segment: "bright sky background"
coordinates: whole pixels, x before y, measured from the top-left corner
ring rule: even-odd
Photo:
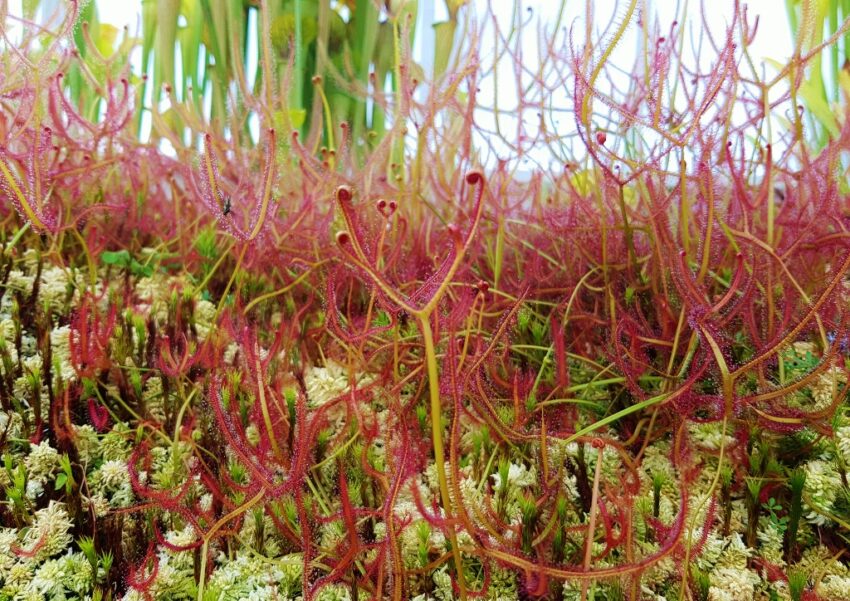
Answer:
[[[756,60],[766,57],[781,60],[789,56],[792,45],[791,36],[783,0],[750,0],[741,4],[749,7],[750,13],[759,17],[759,32],[752,47]],[[141,0],[96,0],[100,21],[121,27],[128,26],[132,34],[141,30]],[[708,8],[706,14],[712,31],[721,32],[733,11],[733,0],[706,0]],[[559,2],[552,0],[519,0],[524,9],[531,8],[534,14],[546,23],[552,21],[558,9]],[[622,14],[626,4],[625,0],[596,0],[592,2],[595,12],[595,21],[603,26],[616,11]],[[686,0],[647,0],[649,4],[662,23],[669,24]],[[431,13],[435,22],[446,18],[446,10],[443,0],[425,0],[420,2],[420,19],[427,20]],[[568,25],[583,15],[585,0],[567,0],[566,18],[564,22]],[[489,0],[497,12],[509,18],[514,3],[510,0]],[[416,51],[421,56],[422,49],[432,46],[427,31],[423,29],[418,39]],[[11,14],[21,14],[21,0],[0,0],[8,3]],[[698,14],[699,0],[689,0],[688,5],[692,18]],[[477,7],[486,7],[488,0],[473,0]],[[620,46],[621,52],[626,53],[632,45],[625,43]],[[59,3],[63,0],[42,0],[43,4]]]
[[[760,57],[767,56],[781,60],[791,53],[791,37],[783,0],[750,0],[745,3],[752,13],[760,17],[759,32],[754,43],[755,54]],[[141,0],[96,0],[101,20],[119,26],[129,25],[131,32],[140,25]],[[714,31],[720,31],[730,17],[733,7],[733,0],[708,0],[707,17]],[[559,2],[552,0],[523,0],[522,7],[533,7],[534,12],[545,20],[554,18]],[[668,23],[674,19],[678,8],[682,3],[675,0],[655,0],[650,3],[662,22]],[[598,23],[605,23],[618,6],[621,12],[627,2],[611,0],[595,0],[593,4]],[[420,1],[420,13],[426,13],[431,3],[437,20],[445,19],[446,11],[442,0]],[[567,23],[584,12],[584,0],[567,0]],[[510,15],[511,0],[491,0],[491,4],[499,9],[503,7],[506,15]],[[695,14],[700,0],[689,0],[690,12]],[[20,0],[11,0],[12,13],[16,4],[20,6]],[[486,6],[486,0],[476,0],[475,5]]]
[[[758,67],[766,58],[784,62],[791,53],[793,46],[784,0],[750,0],[741,6],[747,6],[750,24],[758,15],[759,21],[758,32],[750,48],[751,56]],[[447,13],[444,0],[419,0],[419,20],[413,56],[429,73],[432,61],[434,41],[428,24],[446,19]],[[100,21],[120,27],[128,26],[131,34],[141,33],[141,0],[96,0]],[[658,18],[662,30],[667,30],[686,2],[693,35],[697,35],[702,27],[699,15],[700,0],[643,0],[639,5],[646,3]],[[707,7],[705,16],[714,35],[721,36],[733,13],[734,0],[703,0]],[[555,0],[519,0],[523,14],[528,14],[550,27],[554,22],[560,3]],[[614,18],[624,15],[627,0],[591,0],[596,26],[600,30]],[[626,37],[611,56],[611,63],[630,70],[634,63],[638,29],[631,26]],[[585,0],[567,0],[562,27],[576,27],[578,39],[582,39]],[[514,0],[471,0],[480,14],[490,5],[504,24],[510,23]],[[536,24],[523,29],[523,57],[526,64],[533,64],[536,56]],[[481,106],[492,106],[495,93],[493,82],[483,81],[478,99]],[[499,86],[499,104],[501,108],[510,108],[516,97],[515,86]],[[493,120],[488,112],[483,111],[475,117],[478,124],[493,130]],[[21,14],[21,0],[0,0],[0,4],[7,1],[11,15]],[[499,67],[500,75],[504,70],[506,82],[513,75],[509,63]],[[66,0],[42,0],[42,6],[60,6]],[[510,115],[499,121],[502,128],[511,129]],[[551,156],[532,158],[542,166],[552,160]],[[485,53],[490,38],[485,37],[480,44]],[[492,147],[497,155],[501,154],[498,141]],[[140,63],[140,51],[136,51],[135,64]],[[553,98],[553,103],[560,103],[560,98]]]

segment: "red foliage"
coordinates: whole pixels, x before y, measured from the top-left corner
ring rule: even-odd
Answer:
[[[553,581],[622,578],[637,583],[642,573],[666,557],[681,562],[699,552],[715,522],[713,498],[699,540],[688,540],[691,490],[702,468],[687,426],[708,421],[730,426],[736,439],[723,450],[741,484],[751,428],[787,434],[809,427],[825,432],[845,385],[829,407],[807,412],[788,400],[839,364],[850,330],[845,282],[850,263],[845,193],[836,174],[850,145],[850,119],[817,157],[802,143],[802,123],[790,91],[766,102],[766,85],[749,74],[741,50],[756,33],[738,4],[722,37],[711,37],[696,65],[683,54],[683,25],[647,26],[645,53],[621,86],[603,52],[575,43],[572,30],[544,33],[536,76],[494,18],[493,27],[523,91],[515,109],[516,126],[489,170],[480,152],[504,133],[485,130],[474,113],[481,74],[474,27],[463,62],[419,96],[407,65],[396,74],[396,97],[372,99],[394,116],[392,130],[362,153],[346,126],[340,148],[320,150],[268,127],[257,147],[241,147],[234,132],[194,131],[204,151],[181,147],[174,158],[132,137],[133,91],[126,74],[94,83],[104,116],[89,121],[68,96],[64,73],[80,58],[54,41],[55,64],[42,64],[36,82],[16,81],[4,93],[0,124],[3,198],[11,215],[54,237],[45,251],[94,257],[106,248],[167,249],[149,277],[169,281],[175,295],[165,324],[152,314],[142,328],[146,344],[130,353],[161,379],[164,421],[133,424],[188,447],[183,482],[168,491],[151,482],[151,440],[136,443],[129,464],[131,486],[152,515],[155,541],[173,551],[206,548],[237,533],[249,508],[272,520],[289,549],[303,551],[305,596],[334,581],[359,585],[377,598],[387,587],[401,599],[413,572],[401,557],[399,537],[416,520],[397,516],[399,500],[410,494],[421,518],[451,541],[464,534],[458,555],[481,564],[482,596],[497,564],[522,572],[527,596],[546,596]],[[126,269],[122,294],[105,300],[82,292],[71,320],[71,361],[78,376],[102,387],[117,383],[122,401],[144,406],[114,357],[118,337],[132,340],[125,315],[138,274]],[[680,510],[671,522],[639,514],[634,504],[642,489],[638,469],[649,443],[668,440]],[[518,525],[505,515],[491,477],[495,460],[521,458],[539,477],[523,494],[525,514]],[[427,419],[447,420],[447,482],[454,512],[420,481],[433,452]],[[331,360],[347,365],[349,389],[320,405],[309,397],[304,370]],[[540,112],[553,90],[565,90],[576,138],[553,136],[553,118]],[[780,357],[796,342],[814,343],[820,360],[794,379],[783,376]],[[62,446],[73,447],[72,388],[51,405],[50,426]],[[216,301],[216,326],[202,342],[183,288]],[[193,527],[197,541],[180,548],[163,540],[157,520],[166,514]],[[147,594],[159,567],[152,542],[140,567],[129,572],[127,584]],[[515,168],[545,147],[558,170],[537,169],[524,183]],[[769,113],[789,108],[791,126],[768,141],[761,128]],[[340,520],[346,535],[333,549],[319,548],[317,529]],[[555,542],[564,535],[578,549],[603,544],[590,568]],[[596,444],[608,462],[592,486],[585,452]],[[108,408],[88,398],[88,418],[99,432],[109,427]],[[635,541],[638,519],[649,525],[655,548],[642,554]],[[574,481],[576,522],[557,514]],[[461,485],[466,478],[480,482],[481,503],[470,504]],[[796,56],[778,76],[803,73],[809,56]],[[441,414],[429,417],[422,410],[433,383]],[[410,156],[406,127],[416,128],[416,156]],[[599,520],[590,533],[580,519],[590,512]],[[329,508],[315,482],[334,490]],[[467,587],[454,566],[451,576],[459,592]],[[372,383],[358,388],[355,375],[366,371]],[[207,492],[214,502],[202,509],[199,497]],[[383,467],[369,454],[381,446]],[[427,556],[431,568],[447,558]],[[294,161],[278,159],[283,147]],[[374,536],[379,521],[388,534]]]

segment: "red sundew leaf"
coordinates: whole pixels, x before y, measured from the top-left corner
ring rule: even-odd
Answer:
[[[44,434],[43,429],[43,424],[40,419],[36,424],[33,432],[28,439],[31,444],[36,444],[36,445],[40,443]]]
[[[196,180],[200,188],[200,197],[209,211],[213,213],[217,220],[224,220],[225,197],[219,186],[220,176],[217,157],[213,149],[213,140],[211,134],[207,133],[204,137],[204,151],[202,159],[201,174]],[[229,228],[232,218],[224,222]]]
[[[341,322],[336,290],[337,284],[337,277],[332,271],[327,278],[326,294],[325,298],[327,323],[331,330],[343,340],[350,344],[355,344],[374,336],[391,331],[397,326],[398,318],[383,296],[379,297],[379,305],[382,305],[390,321],[385,325],[363,324],[356,329],[354,327],[344,328]]]
[[[79,397],[79,386],[73,384],[64,387],[59,398],[50,403],[48,422],[49,429],[55,438],[57,449],[63,452],[73,454],[76,450],[76,435],[71,413],[72,398],[76,401]],[[36,429],[36,434],[40,437],[42,431],[40,427]]]
[[[23,184],[16,175],[10,155],[7,151],[0,149],[0,191],[15,208],[24,220],[30,222],[36,231],[55,233],[58,229],[58,217],[54,209],[45,204],[49,190],[46,184],[46,162],[47,154],[52,148],[50,142],[51,130],[45,127],[43,131],[36,128],[33,134],[33,139],[29,141],[30,153],[24,163],[27,185]]]
[[[544,573],[532,571],[527,571],[525,575],[525,592],[532,597],[544,597],[549,594],[549,579]]]
[[[114,136],[125,129],[134,113],[131,101],[131,93],[128,78],[129,72],[119,80],[118,86],[111,82],[108,83],[108,94],[103,125],[98,137],[102,138]],[[120,97],[116,92],[116,87],[120,87],[121,93]]]
[[[566,336],[564,331],[560,324],[558,319],[553,311],[550,321],[550,331],[552,332],[554,351],[557,380],[557,384],[562,390],[566,390],[570,384],[569,371],[567,362],[566,347]]]
[[[110,429],[109,413],[106,407],[102,406],[93,398],[89,398],[87,402],[89,417],[95,430],[102,433]]]
[[[126,76],[121,78],[117,84],[111,79],[103,84],[105,105],[102,119],[92,122],[82,115],[66,97],[63,89],[64,73],[58,72],[48,92],[48,108],[53,126],[68,149],[95,154],[99,154],[109,149],[113,138],[118,136],[124,131],[133,115],[132,97],[129,83]]]
[[[435,299],[461,267],[459,257],[469,250],[481,219],[485,186],[484,176],[479,171],[471,171],[464,179],[465,187],[475,187],[472,211],[465,233],[461,233],[461,228],[451,225],[447,230],[452,243],[439,266],[418,289],[409,295],[402,294],[387,278],[377,265],[374,249],[368,242],[365,229],[352,204],[353,192],[349,186],[337,187],[336,198],[346,225],[346,235],[338,240],[340,248],[352,266],[359,270],[398,307],[409,312],[432,311]]]
[[[274,129],[268,129],[264,162],[261,181],[252,194],[254,196],[249,213],[247,227],[242,227],[237,223],[234,211],[237,205],[241,206],[243,198],[238,192],[231,196],[224,191],[217,157],[214,148],[214,139],[208,132],[204,137],[204,150],[201,160],[201,172],[199,177],[192,177],[199,187],[202,202],[218,221],[223,224],[225,230],[241,241],[250,242],[256,240],[266,228],[275,212],[276,203],[273,197],[273,190],[276,172],[276,138]]]
[[[196,549],[202,546],[204,541],[202,536],[196,540],[186,545],[179,545],[169,542],[162,534],[158,524],[154,520],[153,528],[155,537],[159,545],[160,545],[173,552],[182,552]]]
[[[144,470],[150,473],[152,462],[147,443],[143,442],[131,454],[128,460],[128,469],[130,482],[134,492],[140,497],[150,499],[165,510],[179,512],[193,522],[193,517],[186,511],[182,510],[181,505],[193,483],[193,475],[197,471],[194,467],[189,469],[189,474],[184,483],[177,490],[161,491],[142,483],[138,468],[139,462],[143,462]]]
[[[197,351],[195,343],[187,338],[185,334],[180,332],[173,343],[168,335],[164,335],[160,341],[159,358],[157,365],[162,372],[167,376],[173,378],[178,378],[188,374],[189,370],[194,366],[201,356]]]
[[[117,321],[117,308],[116,304],[111,304],[105,316],[98,307],[98,300],[90,294],[85,294],[71,321],[71,334],[69,338],[69,349],[72,366],[80,378],[94,378],[98,372],[108,369],[112,366],[110,343]]]
[[[50,90],[48,107],[53,120],[53,126],[59,128],[66,139],[73,139],[67,128],[70,126],[76,125],[92,135],[96,132],[93,124],[82,116],[71,104],[67,99],[62,88],[64,79],[64,72],[59,72],[54,79],[54,84]],[[64,114],[60,114],[60,107]]]
[[[418,484],[415,481],[411,483],[410,488],[414,502],[422,518],[432,526],[440,529],[444,531],[454,526],[456,520],[448,520],[440,516],[439,508],[436,499],[432,499],[432,512],[425,508]]]
[[[459,239],[457,236],[453,244],[450,245],[448,250],[440,264],[415,292],[410,294],[409,300],[414,303],[424,305],[432,298],[446,278],[456,258]]]
[[[146,600],[153,598],[150,592],[151,586],[155,582],[159,569],[159,559],[156,553],[156,547],[154,543],[150,542],[146,553],[141,563],[137,566],[130,566],[126,578],[126,583],[128,587],[138,591],[144,596]],[[147,576],[144,572],[148,572]]]
[[[330,582],[337,582],[345,572],[354,562],[363,547],[358,534],[355,512],[348,491],[347,480],[343,470],[339,470],[338,480],[339,484],[339,498],[342,506],[341,513],[347,534],[344,554],[334,562],[333,568],[329,574],[313,583],[311,590],[311,595],[321,587]]]
[[[240,386],[245,386],[254,393],[255,402],[259,402],[257,392],[259,384],[267,385],[265,367],[257,369],[256,350],[251,350],[254,345],[241,348],[246,371],[249,375],[241,384],[235,385],[220,373],[212,373],[207,397],[218,427],[229,447],[248,471],[255,491],[263,488],[267,499],[276,499],[299,490],[315,448],[315,440],[319,429],[326,420],[322,409],[308,415],[306,397],[300,389],[296,394],[294,435],[290,435],[291,449],[280,448],[281,455],[271,455],[263,447],[268,445],[252,446],[246,437],[237,400]],[[274,402],[280,402],[284,396],[283,391],[276,391]],[[286,465],[285,478],[281,481],[279,467]],[[232,401],[225,407],[225,391]],[[280,410],[274,415],[285,415],[284,411]],[[253,332],[245,336],[254,337]]]
[[[782,566],[773,563],[761,557],[753,557],[752,561],[754,568],[760,568],[760,572],[765,574],[766,578],[769,582],[787,582],[788,578]]]
[[[45,532],[29,549],[25,549],[16,543],[12,547],[12,552],[19,557],[29,559],[31,559],[37,556],[40,550],[44,548],[48,540],[49,532]]]
[[[251,223],[253,224],[248,235],[248,240],[253,240],[259,235],[266,222],[267,215],[274,212],[275,206],[272,197],[272,191],[275,175],[275,160],[276,144],[275,129],[268,129],[267,132],[265,163],[263,170],[262,184],[260,188],[260,193],[251,212]]]
[[[208,399],[216,418],[217,425],[229,446],[239,458],[242,463],[251,473],[253,483],[270,489],[274,487],[273,481],[274,473],[265,464],[262,457],[258,458],[245,437],[245,433],[238,419],[238,407],[233,406],[237,404],[233,399],[229,408],[224,408],[221,390],[224,385],[224,379],[217,375],[211,379]]]

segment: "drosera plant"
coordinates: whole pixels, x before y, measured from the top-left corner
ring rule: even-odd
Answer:
[[[238,127],[218,130],[185,105],[175,109],[194,142],[189,147],[161,120],[153,124],[174,146],[176,159],[136,140],[124,84],[103,64],[104,116],[89,120],[77,114],[49,58],[31,81],[13,78],[0,110],[0,135],[14,154],[6,162],[0,265],[1,535],[21,549],[0,561],[3,595],[42,587],[74,538],[89,592],[113,598],[457,598],[744,598],[784,590],[803,597],[839,590],[848,575],[838,551],[847,533],[847,307],[846,193],[837,182],[850,136],[847,120],[819,154],[807,145],[794,93],[814,54],[798,54],[765,81],[748,56],[755,25],[737,4],[721,36],[708,31],[699,56],[689,57],[685,22],[661,25],[630,0],[599,45],[574,30],[545,31],[534,70],[523,61],[516,18],[504,32],[496,15],[476,22],[465,9],[453,12],[469,44],[437,82],[420,81],[402,24],[394,21],[395,88],[381,103],[386,135],[364,151],[349,130],[318,112],[308,135],[285,135],[269,96],[281,80],[265,78],[232,113]],[[489,23],[523,93],[510,152],[492,167],[478,141],[483,24]],[[56,228],[14,206],[22,198],[41,211],[25,180],[44,164]],[[643,35],[639,61],[618,87],[611,58],[631,27]],[[535,167],[529,182],[516,177],[517,164],[532,147],[551,153],[557,167]],[[3,56],[6,70],[35,55],[37,32]],[[29,533],[48,514],[56,518],[63,546]],[[34,116],[52,101],[51,147],[29,144],[45,130]],[[259,147],[242,134],[250,111],[261,113]],[[65,32],[59,34],[53,62],[76,59]],[[565,112],[545,104],[554,88],[568,90]],[[576,134],[551,137],[564,113],[574,120]]]
[[[432,443],[439,484],[442,508],[447,522],[452,523],[454,511],[445,468],[446,459],[443,439],[443,405],[441,401],[440,378],[434,338],[434,314],[465,258],[477,230],[482,213],[485,182],[482,173],[474,171],[464,177],[465,185],[475,190],[468,224],[463,233],[455,223],[447,226],[451,246],[433,274],[427,277],[423,286],[408,295],[401,293],[382,273],[383,238],[374,246],[368,243],[362,224],[354,212],[352,191],[345,187],[339,188],[336,195],[346,228],[337,233],[336,239],[353,266],[362,271],[369,281],[386,300],[416,320],[421,334],[428,384]],[[447,534],[453,555],[457,581],[461,598],[466,599],[466,586],[463,565],[454,528],[450,527]],[[376,207],[389,225],[396,208],[395,203],[379,200]],[[394,596],[400,592],[401,583],[398,579]]]

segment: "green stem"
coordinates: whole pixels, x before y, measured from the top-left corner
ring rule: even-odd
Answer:
[[[456,570],[461,599],[466,599],[466,591],[462,560],[451,519],[454,513],[452,501],[449,492],[445,467],[445,458],[442,434],[442,411],[439,388],[439,379],[436,354],[429,316],[425,314],[420,314],[419,318],[423,339],[427,366],[433,446],[441,498],[446,520],[450,523],[448,533]]]
[[[294,7],[295,29],[295,60],[292,87],[293,100],[297,109],[307,109],[304,105],[303,90],[304,66],[305,58],[304,60],[303,38],[301,18],[302,18],[302,4],[301,0],[294,0]],[[304,135],[305,131],[300,133]]]

